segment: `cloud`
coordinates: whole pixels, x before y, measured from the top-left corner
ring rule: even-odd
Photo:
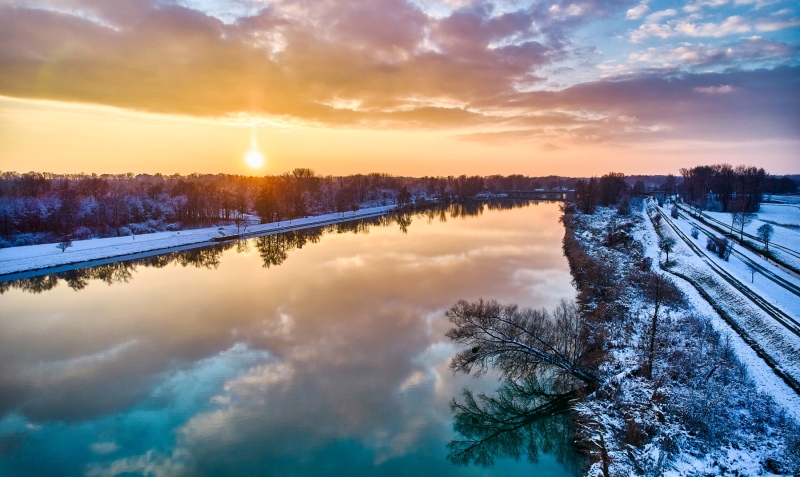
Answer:
[[[718,7],[727,4],[730,0],[700,0],[684,6],[683,8],[684,12],[693,13],[700,11],[704,7]]]
[[[95,453],[95,454],[104,455],[113,453],[119,450],[119,446],[113,442],[97,442],[90,446],[91,451]]]
[[[665,24],[651,23],[645,23],[635,30],[630,33],[631,40],[635,43],[639,42],[649,37],[658,37],[663,39],[680,36],[697,37],[707,37],[718,38],[735,34],[745,33],[750,31],[754,28],[746,19],[741,16],[731,16],[719,23],[695,23],[684,20],[674,20]]]
[[[646,20],[629,34],[631,40],[690,38],[722,38],[762,29],[789,28],[793,20],[760,22],[744,15],[728,16],[713,22],[700,22],[697,17],[680,17],[678,8],[650,12],[646,0],[631,8],[612,1],[559,1],[545,5],[538,3],[516,9],[486,2],[412,3],[402,0],[375,0],[368,2],[289,0],[244,3],[234,16],[193,9],[165,0],[122,0],[113,8],[101,0],[31,0],[3,3],[0,9],[0,95],[105,104],[140,110],[219,118],[257,118],[331,127],[430,129],[453,129],[460,140],[493,143],[539,139],[555,144],[594,137],[635,138],[644,134],[695,134],[685,128],[662,128],[676,119],[668,114],[658,120],[655,113],[640,115],[638,109],[577,94],[608,84],[643,85],[642,79],[681,81],[689,79],[670,76],[687,69],[720,64],[735,70],[744,64],[770,67],[790,63],[796,54],[794,46],[769,40],[661,45],[620,58],[601,57],[597,47],[577,44],[571,34],[593,19],[626,11],[626,18]],[[621,115],[635,116],[642,121],[640,130],[602,122]],[[573,86],[559,91],[536,91],[566,83],[550,77],[553,71],[566,71]],[[692,4],[715,7],[718,0]],[[561,98],[550,106],[543,98]],[[656,100],[643,95],[644,105]],[[724,78],[715,84],[733,84]],[[691,86],[682,91],[694,95]]]
[[[550,143],[544,143],[541,145],[541,149],[546,152],[550,152],[567,149],[565,147]]]
[[[793,58],[798,52],[798,47],[784,43],[764,39],[756,36],[731,43],[714,46],[702,43],[696,44],[686,43],[676,47],[671,46],[655,47],[648,48],[647,50],[630,54],[628,59],[633,62],[650,63],[666,66],[675,66],[706,67],[712,65],[725,65],[736,64],[742,61],[757,62],[782,61]]]
[[[726,94],[734,92],[737,89],[730,85],[721,85],[719,86],[695,87],[693,91],[706,94]]]
[[[0,7],[0,94],[16,96],[92,102],[153,111],[212,116],[244,111],[297,118],[311,122],[349,124],[417,121],[434,123],[453,120],[453,112],[416,108],[404,98],[448,98],[463,102],[515,91],[515,84],[537,81],[533,69],[564,57],[566,45],[557,39],[564,33],[560,23],[573,24],[591,8],[576,4],[564,5],[568,20],[547,20],[545,32],[534,27],[536,12],[520,11],[497,14],[485,6],[467,7],[442,18],[433,18],[403,0],[381,0],[355,5],[332,2],[277,2],[229,24],[204,13],[168,3],[131,2],[131,23],[98,2],[78,2],[80,9]],[[361,115],[334,106],[339,97],[360,105]]]
[[[651,14],[646,17],[645,22],[650,23],[656,23],[660,21],[665,18],[677,15],[677,11],[673,9],[668,9],[666,10],[659,11]]]
[[[755,28],[756,30],[764,32],[768,32],[780,30],[793,27],[800,26],[800,19],[795,18],[790,20],[780,21],[760,21],[756,23]]]
[[[649,7],[647,5],[648,1],[642,1],[639,5],[627,10],[626,15],[626,19],[633,20],[637,20],[641,18],[649,11]]]

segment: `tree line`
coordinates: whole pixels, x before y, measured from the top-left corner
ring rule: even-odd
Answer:
[[[700,210],[707,210],[723,212],[758,212],[765,193],[776,194],[796,193],[798,189],[796,181],[787,176],[781,177],[770,176],[763,168],[753,166],[741,165],[734,167],[729,164],[718,164],[714,165],[679,169],[683,180],[677,191],[681,196],[684,202]]]
[[[435,202],[447,204],[471,198],[483,191],[528,190],[543,188],[567,188],[572,182],[560,177],[534,178],[520,175],[496,176],[401,177],[378,173],[343,176],[322,176],[307,168],[298,168],[282,175],[258,177],[220,174],[164,175],[160,174],[120,175],[26,173],[0,172],[0,247],[128,235],[201,227],[254,219],[263,223],[334,212],[344,213],[368,206],[391,205],[407,206]]]
[[[556,176],[532,177],[521,175],[402,177],[379,173],[344,176],[322,176],[307,168],[298,168],[281,175],[260,177],[220,174],[161,175],[103,174],[0,173],[0,248],[4,247],[178,230],[252,220],[270,222],[335,212],[344,213],[364,207],[384,205],[417,206],[434,202],[444,204],[462,202],[484,192],[547,190],[576,190],[576,206],[589,213],[598,205],[620,204],[621,209],[628,207],[630,197],[641,196],[656,190],[672,193],[682,192],[688,202],[706,207],[719,205],[723,211],[742,203],[747,210],[757,206],[763,193],[792,192],[798,190],[794,179],[769,177],[762,169],[725,166],[700,166],[682,172],[683,177],[667,176],[627,176],[613,172],[598,178],[580,179]],[[730,186],[727,190],[718,184],[724,183]]]
[[[792,194],[798,192],[798,182],[790,176],[771,176],[764,169],[753,166],[741,165],[734,167],[728,164],[716,164],[680,169],[680,178],[670,174],[666,176],[626,176],[621,173],[611,172],[600,177],[577,180],[574,185],[575,197],[575,206],[583,213],[592,213],[597,206],[619,205],[619,210],[623,213],[630,207],[630,197],[642,197],[656,192],[669,196],[680,196],[685,203],[699,210],[749,213],[758,211],[765,194]]]
[[[34,276],[20,279],[0,281],[0,295],[11,289],[20,289],[25,292],[37,294],[52,290],[62,282],[75,291],[85,289],[93,279],[107,284],[126,283],[133,279],[138,268],[162,268],[173,264],[189,267],[216,269],[220,265],[223,253],[230,250],[240,253],[256,250],[262,260],[263,269],[280,266],[288,259],[291,252],[307,245],[319,243],[325,234],[369,234],[371,227],[396,227],[405,234],[415,219],[443,222],[453,219],[463,219],[482,215],[485,210],[509,210],[528,206],[530,202],[526,200],[494,200],[485,202],[471,201],[462,203],[438,204],[418,210],[399,210],[393,213],[282,233],[225,242],[213,245],[96,266]]]

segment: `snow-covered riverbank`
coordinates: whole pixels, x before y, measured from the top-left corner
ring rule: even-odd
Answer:
[[[213,227],[172,232],[161,232],[142,235],[105,238],[76,241],[63,252],[53,243],[0,249],[0,276],[29,271],[82,263],[97,260],[120,257],[181,247],[211,244],[213,239],[240,233],[245,237],[278,233],[320,226],[385,214],[395,208],[394,205],[361,209],[355,212],[335,213],[266,224],[250,225],[243,231],[235,226]]]

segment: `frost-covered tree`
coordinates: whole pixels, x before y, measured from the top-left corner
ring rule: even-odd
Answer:
[[[466,347],[451,362],[450,367],[457,372],[483,374],[491,366],[498,370],[505,378],[517,379],[543,371],[550,375],[556,388],[572,390],[578,381],[593,389],[601,381],[594,371],[588,367],[591,348],[587,335],[588,331],[576,306],[564,300],[553,315],[546,311],[527,308],[520,309],[517,305],[502,305],[493,300],[481,300],[471,303],[461,300],[448,310],[447,317],[454,326],[447,334],[450,339]]]
[[[666,254],[665,267],[669,262],[669,253],[675,249],[676,241],[673,237],[664,237],[660,238],[659,243],[659,249]]]

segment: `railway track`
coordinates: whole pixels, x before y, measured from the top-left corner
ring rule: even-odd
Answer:
[[[715,263],[688,237],[677,227],[663,211],[656,207],[657,212],[661,215],[666,224],[689,246],[691,250],[701,258],[711,269],[759,308],[790,332],[799,337],[800,337],[800,321],[773,305],[741,282],[722,267]]]
[[[796,393],[800,396],[800,382],[785,371],[777,360],[747,332],[729,312],[718,304],[704,286],[695,279],[675,270],[671,270],[662,266],[665,271],[683,279],[695,288],[700,295],[706,300],[719,315],[742,339],[773,371],[783,381]],[[764,300],[708,258],[703,251],[686,236],[659,208],[654,207],[671,229],[707,264],[724,279],[730,283],[749,299],[757,298],[753,303],[795,335],[800,336],[797,331],[800,326],[796,319],[787,315]]]
[[[730,233],[730,224],[727,224],[713,217],[704,214],[701,219],[706,222],[711,226],[716,228],[719,233],[733,235],[742,235],[747,238],[753,240],[757,243],[762,243],[763,241],[758,237],[746,232],[742,234],[738,232],[734,234]],[[800,260],[800,252],[785,246],[775,243],[770,243],[770,247],[778,250],[799,260]],[[682,205],[678,205],[679,209],[684,212],[687,212],[686,207]]]
[[[757,262],[738,250],[734,249],[731,254],[747,265],[751,266],[758,271],[761,275],[775,283],[777,285],[792,293],[800,298],[800,287],[793,283],[776,274],[768,268]],[[684,213],[679,213],[679,217],[683,218],[694,227],[708,237],[716,237],[714,233],[705,228],[704,225],[695,220],[692,216]]]

